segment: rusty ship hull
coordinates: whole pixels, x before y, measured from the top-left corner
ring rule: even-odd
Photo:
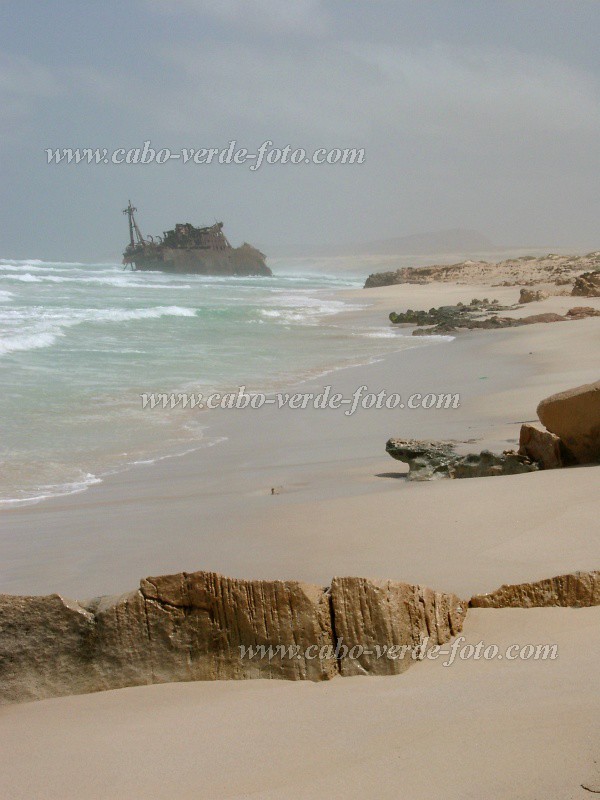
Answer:
[[[157,239],[151,236],[143,238],[134,216],[135,208],[130,204],[124,211],[128,216],[129,224],[130,242],[124,253],[123,263],[135,271],[156,271],[173,273],[224,276],[271,276],[272,272],[266,263],[265,255],[256,248],[247,243],[235,248],[231,246],[223,232],[223,222],[206,227],[196,227],[189,223],[180,223]]]
[[[249,245],[241,247],[220,251],[174,248],[155,248],[149,247],[132,254],[132,259],[128,262],[134,270],[207,275],[258,275],[269,276],[273,274],[266,264],[264,254]]]

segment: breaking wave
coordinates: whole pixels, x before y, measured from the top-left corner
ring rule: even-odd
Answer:
[[[83,309],[75,311],[68,315],[63,312],[56,312],[33,309],[26,311],[13,310],[4,317],[0,316],[0,323],[16,319],[20,314],[20,320],[33,325],[33,329],[0,336],[0,356],[15,352],[48,347],[54,344],[58,337],[65,335],[65,329],[86,323],[118,323],[165,317],[196,317],[196,309],[177,306],[159,306],[150,308],[136,309]]]

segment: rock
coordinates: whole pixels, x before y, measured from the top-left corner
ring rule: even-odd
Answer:
[[[383,286],[395,285],[401,281],[397,281],[397,272],[391,271],[386,272],[370,274],[366,280],[363,288],[367,289],[370,288],[375,288]]]
[[[423,649],[433,645],[442,644],[461,631],[468,605],[455,595],[439,593],[425,587],[392,581],[379,581],[350,577],[334,579],[331,586],[331,594],[340,659],[340,671],[343,676],[364,675],[387,675],[402,673],[416,660],[413,656],[424,639],[428,639]],[[340,645],[345,645],[348,649],[344,652]]]
[[[470,454],[459,458],[454,464],[450,465],[450,477],[455,479],[523,474],[539,470],[538,465],[527,458],[511,451],[506,451],[499,455],[483,449],[480,454]]]
[[[542,323],[550,323],[581,319],[590,316],[599,316],[600,312],[591,307],[579,307],[571,309],[566,316],[551,312],[521,317],[499,316],[497,312],[514,310],[517,306],[501,306],[497,300],[490,301],[485,297],[482,301],[474,298],[468,306],[462,303],[425,310],[417,310],[409,309],[405,312],[391,312],[388,317],[393,324],[403,324],[417,326],[411,335],[420,336],[453,333],[458,330],[497,329]],[[545,292],[522,289],[520,302],[530,302],[543,299],[548,296]],[[397,273],[384,273],[391,276]]]
[[[558,436],[574,461],[578,463],[594,463],[600,461],[600,380],[594,383],[581,386],[556,394],[541,401],[537,408],[538,417],[547,429]]]
[[[359,672],[385,675],[402,671],[412,662],[383,657],[376,665],[366,653],[355,665],[351,656],[344,657],[341,645],[361,644],[364,651],[374,645],[419,644],[422,637],[429,637],[429,645],[443,643],[460,630],[468,606],[454,595],[438,593],[425,587],[355,578],[334,579],[330,590],[294,581],[243,581],[208,572],[193,572],[143,579],[137,591],[114,597],[103,596],[79,604],[56,595],[37,597],[0,596],[0,703],[29,701],[57,696],[175,681],[263,678],[318,681]]]
[[[600,571],[591,572],[576,572],[547,579],[536,582],[512,585],[504,585],[492,593],[474,596],[469,603],[470,607],[496,608],[511,607],[529,608],[534,607],[555,607],[555,606],[580,608],[600,605]]]
[[[542,431],[530,424],[525,423],[521,427],[518,453],[539,464],[541,469],[552,469],[564,466],[561,443],[559,437],[547,431]]]
[[[273,678],[325,680],[338,673],[335,658],[305,658],[306,648],[315,644],[317,651],[333,642],[329,595],[322,588],[293,581],[242,581],[204,572],[144,579],[139,590],[119,597],[104,597],[78,604],[54,595],[46,597],[22,597],[0,596],[0,702],[32,700],[47,697],[162,682],[264,677]],[[274,657],[242,658],[240,647],[274,646]],[[292,659],[276,647],[299,647]]]
[[[572,296],[595,297],[600,297],[600,271],[596,271],[583,273],[583,274],[576,278],[571,294]]]
[[[548,323],[565,321],[566,317],[556,313],[549,312],[545,313],[523,317],[518,320],[517,324],[524,325],[543,323]]]
[[[408,267],[394,271],[390,271],[379,273],[374,273],[368,276],[363,288],[375,288],[383,286],[402,284],[424,284],[432,282],[433,278],[427,268],[423,269],[415,269]]]
[[[567,317],[575,319],[581,319],[592,316],[600,316],[600,310],[595,309],[589,306],[581,306],[570,309],[567,313]]]
[[[584,255],[565,255],[549,254],[541,257],[527,256],[509,259],[499,262],[492,262],[468,260],[453,264],[441,264],[418,267],[407,267],[383,273],[375,273],[369,276],[365,284],[365,288],[397,284],[410,283],[452,282],[468,285],[491,283],[498,286],[521,286],[533,287],[541,284],[557,282],[571,283],[576,275],[589,270],[591,275],[600,268],[600,257],[595,252]]]
[[[78,604],[54,594],[43,597],[36,597],[0,595],[0,703],[32,700],[64,694],[75,694],[94,691],[95,685],[88,666],[89,662],[85,644],[94,631],[94,616]]]
[[[536,290],[524,288],[520,290],[519,303],[523,304],[540,301],[547,299],[549,295],[545,292],[540,290]]]
[[[409,464],[408,480],[429,480],[439,477],[449,477],[449,465],[457,458],[453,444],[446,442],[439,442],[420,440],[389,439],[386,445],[386,452],[393,458]]]
[[[414,310],[410,309],[402,313],[393,312],[389,314],[390,321],[394,324],[407,324],[421,326],[436,326],[429,331],[414,331],[415,335],[452,331],[458,328],[489,327],[498,327],[496,312],[500,310],[512,310],[515,306],[500,306],[497,300],[489,301],[487,297],[482,300],[473,298],[468,306],[462,303],[423,310]],[[489,320],[481,317],[487,312],[495,312]]]
[[[414,440],[390,439],[386,444],[386,452],[392,457],[409,465],[408,479],[421,481],[439,478],[465,478],[495,476],[517,474],[538,470],[538,465],[522,455],[510,452],[497,455],[485,450],[478,454],[458,455],[451,443]]]

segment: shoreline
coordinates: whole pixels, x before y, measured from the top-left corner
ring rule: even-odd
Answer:
[[[344,570],[475,593],[505,581],[530,580],[576,569],[596,568],[584,546],[582,562],[549,558],[547,567],[534,574],[486,568],[490,580],[474,580],[461,565],[453,575],[452,565],[430,577],[415,541],[414,565],[390,569],[397,547],[382,530],[378,531],[376,552],[368,558],[363,545],[357,546],[358,525],[347,513],[353,505],[364,527],[370,513],[391,517],[403,502],[418,516],[419,500],[425,490],[451,504],[481,488],[482,496],[505,505],[514,488],[520,493],[530,486],[541,493],[551,486],[589,480],[590,469],[503,478],[500,482],[483,479],[417,486],[397,480],[404,468],[384,453],[389,436],[457,440],[463,448],[500,450],[516,446],[521,422],[534,420],[537,402],[551,393],[595,378],[593,353],[587,344],[598,320],[590,319],[570,323],[461,334],[452,341],[431,343],[419,338],[417,347],[391,353],[373,364],[341,368],[330,373],[332,386],[346,397],[361,385],[409,395],[415,392],[461,392],[460,409],[359,410],[350,418],[340,410],[247,409],[214,411],[209,434],[221,444],[114,474],[86,491],[4,511],[0,516],[0,591],[18,594],[41,594],[56,591],[74,598],[125,591],[142,575],[206,569],[242,578],[296,578],[318,583]],[[401,303],[428,307],[459,291],[466,301],[475,287],[436,285],[375,289],[376,308],[346,313],[372,316]],[[306,553],[296,514],[304,517],[314,552]],[[302,391],[322,391],[322,381],[314,377],[301,382]],[[335,531],[327,536],[318,515],[325,507]],[[353,531],[354,555],[348,552],[341,529]],[[544,303],[572,304],[573,298],[558,297]],[[567,369],[562,355],[570,350]],[[476,509],[465,515],[479,518]],[[293,543],[284,539],[293,530]]]
[[[210,433],[229,437],[221,445],[115,474],[87,491],[0,513],[0,591],[15,594],[58,593],[76,599],[130,590],[142,576],[206,570],[242,578],[303,580],[323,587],[336,575],[360,575],[424,585],[464,598],[498,589],[501,584],[529,582],[579,570],[596,570],[600,562],[597,498],[599,466],[576,467],[503,477],[407,483],[404,466],[384,453],[389,436],[458,440],[458,447],[473,450],[515,448],[521,422],[535,420],[537,402],[552,393],[597,379],[599,319],[461,333],[452,340],[392,353],[376,363],[336,370],[328,380],[346,397],[358,386],[402,392],[461,392],[458,409],[359,410],[349,418],[340,410],[250,409],[215,413]],[[560,657],[554,661],[459,660],[446,669],[441,660],[420,662],[401,675],[324,681],[240,680],[155,684],[0,707],[0,734],[7,744],[0,753],[0,790],[15,800],[154,796],[262,798],[370,795],[392,800],[400,789],[416,800],[493,796],[495,800],[537,800],[541,795],[563,800],[586,794],[580,785],[598,782],[599,707],[597,657],[600,608],[470,608],[462,632],[468,645],[556,644]],[[391,310],[470,300],[470,288],[442,285],[373,289],[374,312],[385,318]],[[510,313],[521,314],[572,307],[574,297],[556,297]],[[322,378],[302,382],[302,391],[320,390]],[[600,298],[584,302],[600,309]]]
[[[81,474],[63,482],[40,485],[31,490],[39,493],[26,497],[0,498],[0,515],[4,511],[29,506],[59,497],[65,497],[87,491],[90,487],[101,483],[112,475],[117,475],[143,464],[153,463],[166,459],[177,458],[194,451],[213,446],[216,442],[202,432],[201,437],[190,435],[187,442],[172,443],[166,448],[161,446],[158,438],[147,431],[146,446],[147,458],[140,452],[133,461],[116,461],[123,454],[118,446],[106,463],[99,468],[92,464],[81,464],[76,467]],[[307,322],[298,327],[298,331],[301,336],[304,329],[324,325],[330,327],[333,320],[340,318],[339,327],[348,329],[355,321],[384,331],[387,320],[382,321],[377,313],[377,303],[365,304],[356,291],[351,289],[349,299],[339,300],[345,290],[321,288],[312,290],[311,298],[319,298],[324,303],[332,302],[344,307],[334,311],[322,311],[314,325]],[[265,377],[263,385],[258,384],[249,390],[269,395],[298,386],[312,379],[317,379],[342,369],[355,366],[362,366],[385,357],[389,353],[383,353],[355,363],[341,363],[337,361],[310,368],[303,367],[293,379],[286,378],[283,373],[273,378]],[[206,386],[192,386],[187,379],[172,391],[173,394],[202,388],[206,393]],[[219,386],[212,387],[212,391],[228,392],[238,387],[226,382]],[[202,429],[209,431],[212,421],[208,415]],[[358,336],[369,338],[370,333],[357,333]]]

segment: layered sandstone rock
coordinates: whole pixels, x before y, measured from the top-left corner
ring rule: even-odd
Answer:
[[[504,585],[492,593],[474,596],[468,604],[472,607],[494,608],[513,607],[527,608],[532,607],[561,606],[580,608],[600,605],[600,571],[578,572],[542,580],[537,582],[512,585]]]
[[[379,583],[357,578],[335,579],[330,589],[292,581],[243,581],[208,572],[193,572],[143,579],[137,591],[115,597],[100,597],[79,604],[56,595],[41,597],[17,597],[0,594],[0,702],[15,702],[161,682],[253,678],[326,680],[338,674],[387,674],[402,671],[413,661],[366,656],[354,663],[350,657],[340,659],[335,645],[355,646],[358,642],[366,652],[376,645],[383,649],[403,644],[412,648],[427,636],[431,645],[444,642],[461,629],[467,605],[454,596],[438,593],[426,588],[388,581]]]
[[[24,597],[0,596],[0,703],[161,682],[265,677],[295,679],[326,680],[338,672],[334,658],[317,656],[322,648],[329,648],[333,640],[329,594],[322,588],[293,581],[247,581],[231,579],[212,573],[201,572],[143,579],[139,590],[119,597],[104,597],[78,604],[54,595],[46,597]],[[240,648],[243,644],[246,648],[273,647],[272,651],[243,658]],[[305,652],[310,645],[317,645],[316,657],[305,658]],[[288,646],[298,649],[293,658],[289,656]]]
[[[557,435],[574,460],[579,463],[592,463],[600,461],[600,381],[578,387],[551,396],[541,401],[537,408],[538,417],[547,430]]]
[[[539,464],[541,469],[553,469],[562,467],[564,464],[562,448],[560,439],[556,435],[546,431],[542,431],[530,424],[526,423],[521,425],[519,445],[519,454],[526,457]]]
[[[391,581],[376,581],[363,578],[334,578],[331,587],[331,595],[340,662],[340,671],[343,676],[362,675],[389,675],[404,672],[414,661],[413,654],[419,653],[419,646],[426,640],[425,645],[430,646],[444,643],[461,631],[468,605],[453,594],[443,594],[421,586]],[[340,645],[347,647],[346,652]]]

